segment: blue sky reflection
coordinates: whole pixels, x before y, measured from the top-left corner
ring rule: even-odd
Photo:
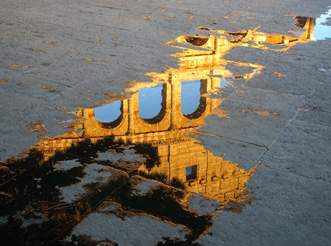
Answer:
[[[316,20],[316,26],[314,27],[314,31],[313,31],[315,38],[316,41],[320,40],[324,40],[327,38],[331,38],[331,26],[328,26],[324,24],[328,21],[326,20],[331,17],[331,6],[329,6],[330,9],[324,14],[323,14],[318,18]]]
[[[110,123],[116,120],[121,114],[121,101],[115,101],[115,102],[99,107],[97,107],[94,109],[95,119],[103,123]]]
[[[184,115],[188,115],[194,113],[197,109],[199,105],[200,101],[200,93],[201,81],[199,80],[192,80],[190,81],[182,81],[181,88],[181,107],[182,107],[181,111]]]
[[[155,117],[160,113],[162,106],[162,92],[163,84],[160,84],[150,88],[143,88],[139,90],[139,116],[143,119],[151,119]]]

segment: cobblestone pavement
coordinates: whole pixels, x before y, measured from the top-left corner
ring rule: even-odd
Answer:
[[[1,110],[0,130],[1,192],[0,237],[1,245],[132,245],[330,245],[330,143],[331,5],[329,1],[288,0],[176,1],[130,1],[97,0],[93,1],[1,0],[0,5],[0,76]],[[111,107],[117,107],[118,116],[111,120],[101,117],[110,117]],[[160,106],[153,115],[155,104]]]

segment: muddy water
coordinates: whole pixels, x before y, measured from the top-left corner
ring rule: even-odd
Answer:
[[[314,40],[313,30],[316,22],[313,18],[296,17],[297,36],[290,36],[264,33],[253,30],[230,32],[199,27],[196,35],[179,37],[165,44],[178,48],[178,53],[172,55],[179,60],[178,68],[169,68],[162,73],[148,73],[151,79],[146,82],[131,82],[124,96],[107,97],[107,103],[93,108],[80,108],[75,115],[75,122],[69,127],[73,130],[51,139],[44,136],[40,142],[30,148],[26,157],[10,159],[2,163],[1,202],[1,240],[9,245],[37,245],[42,244],[69,245],[75,242],[85,245],[93,245],[99,242],[107,242],[112,245],[148,240],[148,245],[182,243],[190,244],[201,235],[208,232],[208,228],[212,225],[214,214],[222,212],[240,212],[247,203],[254,199],[252,191],[246,187],[258,165],[249,170],[240,168],[240,163],[234,163],[210,152],[193,137],[209,115],[230,118],[232,113],[222,110],[222,91],[227,88],[238,90],[236,83],[248,80],[262,72],[264,64],[243,63],[224,59],[225,55],[238,46],[283,52],[296,44]],[[271,112],[257,112],[267,117],[275,116]],[[123,237],[129,230],[132,236]]]

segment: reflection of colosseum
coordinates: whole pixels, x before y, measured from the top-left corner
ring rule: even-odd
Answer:
[[[152,78],[152,83],[137,83],[126,91],[132,95],[128,98],[116,101],[118,116],[111,121],[100,121],[96,119],[95,108],[80,109],[77,115],[81,118],[81,122],[74,125],[75,129],[84,129],[81,133],[73,132],[64,134],[48,140],[42,140],[33,148],[43,152],[46,159],[52,157],[56,151],[64,152],[73,145],[88,139],[94,143],[109,136],[114,136],[115,141],[122,141],[134,144],[149,144],[156,147],[160,160],[160,165],[148,170],[144,165],[139,170],[152,175],[156,173],[166,175],[169,182],[175,178],[185,183],[188,190],[208,196],[223,201],[230,199],[236,199],[245,198],[245,186],[254,170],[246,171],[237,167],[237,165],[225,160],[221,157],[215,156],[186,135],[203,125],[205,117],[215,112],[220,116],[227,117],[219,108],[221,100],[208,98],[207,94],[220,89],[226,78],[240,78],[249,79],[263,68],[261,65],[228,61],[221,58],[234,46],[248,46],[248,40],[250,46],[256,48],[266,48],[262,43],[285,45],[285,50],[297,42],[306,42],[311,36],[313,21],[308,20],[312,25],[305,25],[306,32],[299,38],[292,38],[281,35],[269,35],[253,30],[235,33],[226,33],[221,30],[217,33],[230,35],[231,39],[227,39],[223,36],[212,35],[207,37],[191,36],[181,36],[168,44],[184,43],[199,47],[199,49],[187,48],[181,53],[174,55],[179,57],[180,63],[179,69],[169,69],[163,74],[149,73]],[[140,102],[142,91],[147,94],[154,89],[158,94],[160,107],[154,115],[147,117],[143,117],[145,109]],[[185,92],[183,84],[196,83],[199,88],[197,94],[193,95],[199,103],[188,113],[183,112],[183,96]],[[235,74],[226,68],[228,64],[249,68],[251,72],[244,74]]]
[[[57,151],[64,151],[73,144],[89,139],[94,143],[108,136],[114,136],[115,140],[139,144],[149,144],[156,147],[160,160],[160,165],[148,170],[145,166],[141,166],[139,170],[149,174],[156,173],[166,175],[169,182],[175,178],[186,184],[188,190],[222,200],[226,199],[243,197],[245,186],[251,173],[239,168],[234,164],[214,155],[198,144],[194,143],[194,139],[187,137],[188,133],[204,124],[204,118],[211,113],[219,112],[220,100],[208,98],[205,94],[220,87],[221,78],[214,78],[209,76],[211,68],[198,71],[188,70],[173,70],[167,74],[158,74],[153,84],[143,84],[147,86],[160,85],[161,108],[158,114],[150,119],[144,119],[139,116],[144,109],[139,106],[139,93],[142,88],[141,83],[130,89],[135,92],[129,99],[123,99],[118,103],[120,115],[113,122],[100,122],[95,119],[95,112],[94,108],[81,109],[78,114],[81,118],[80,124],[75,124],[75,128],[85,130],[80,133],[72,132],[39,143],[37,149],[43,152],[46,158],[50,158]],[[182,99],[181,85],[182,81],[193,81],[198,84],[200,88],[198,98],[198,104],[191,114],[183,114],[182,109]],[[222,70],[225,74],[231,72]],[[161,79],[166,76],[168,80]]]

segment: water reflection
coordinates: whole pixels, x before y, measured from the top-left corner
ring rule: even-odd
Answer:
[[[152,119],[156,117],[160,112],[162,107],[162,92],[163,86],[160,84],[150,88],[141,88],[139,91],[139,116],[143,119]]]
[[[223,64],[216,60],[221,58],[233,48],[239,46],[278,51],[286,51],[292,46],[298,43],[304,43],[315,40],[313,33],[315,25],[316,19],[307,17],[295,16],[296,23],[295,26],[299,28],[294,32],[294,36],[290,36],[281,34],[269,34],[258,31],[259,27],[253,30],[242,30],[235,32],[230,32],[222,30],[214,30],[204,27],[200,27],[196,29],[207,31],[210,33],[217,33],[215,34],[209,34],[205,36],[198,35],[194,36],[189,36],[183,35],[167,43],[169,45],[176,47],[184,47],[179,44],[189,44],[192,46],[198,46],[207,50],[195,49],[197,50],[190,49],[186,49],[186,56],[182,56],[182,52],[174,55],[178,56],[182,62],[182,67],[187,68],[198,65],[202,61],[198,59],[194,62],[195,58],[188,59],[187,56],[190,55],[196,56],[209,54],[208,60],[203,61],[203,64],[215,64]],[[223,61],[224,65],[232,61]],[[238,64],[246,66],[249,64],[241,64]]]
[[[179,68],[170,68],[162,73],[149,73],[151,81],[138,83],[127,89],[128,98],[113,98],[114,102],[95,108],[83,108],[78,110],[76,123],[71,126],[74,131],[62,134],[52,139],[45,139],[30,148],[29,156],[22,158],[12,159],[2,164],[6,171],[2,173],[1,194],[1,219],[4,223],[2,238],[13,244],[22,245],[34,242],[54,242],[65,235],[69,235],[72,228],[83,218],[92,211],[99,211],[105,201],[115,203],[118,208],[113,214],[119,214],[123,217],[143,213],[184,226],[190,232],[185,241],[192,242],[208,229],[212,223],[212,215],[218,211],[240,212],[244,205],[252,199],[251,191],[246,186],[254,172],[256,166],[249,170],[242,169],[239,165],[214,154],[187,135],[205,124],[205,118],[213,113],[221,117],[229,117],[228,113],[221,110],[222,98],[209,97],[215,92],[219,92],[226,86],[235,86],[235,81],[241,79],[247,80],[260,73],[263,68],[261,64],[243,63],[223,59],[224,55],[236,46],[250,47],[280,51],[286,50],[297,43],[307,42],[313,39],[311,33],[314,23],[310,18],[305,19],[297,18],[304,33],[297,37],[291,37],[284,35],[273,35],[251,30],[228,32],[199,27],[200,31],[207,31],[206,35],[181,36],[166,44],[180,48],[181,52],[173,55],[179,58]],[[204,213],[199,210],[209,204],[211,209]],[[29,220],[38,218],[31,225],[24,227]],[[237,72],[233,67],[244,68],[244,73]],[[198,208],[193,208],[198,193]],[[43,233],[43,239],[38,236]],[[20,235],[19,240],[14,235]]]
[[[330,19],[331,15],[331,6],[329,6],[330,9],[324,14],[323,14],[318,18],[316,20],[316,27],[314,28],[314,32],[313,32],[316,39],[317,40],[324,40],[327,38],[331,38],[331,26],[329,25],[327,25],[327,21]]]
[[[182,81],[181,86],[181,110],[182,114],[187,115],[193,114],[198,108],[200,103],[201,87],[201,81],[199,80],[195,80],[191,81]]]
[[[97,120],[104,123],[109,123],[113,122],[119,118],[122,113],[121,110],[121,102],[119,101],[115,101],[115,102],[101,106],[102,107],[97,107],[94,109],[95,115],[96,120]]]

